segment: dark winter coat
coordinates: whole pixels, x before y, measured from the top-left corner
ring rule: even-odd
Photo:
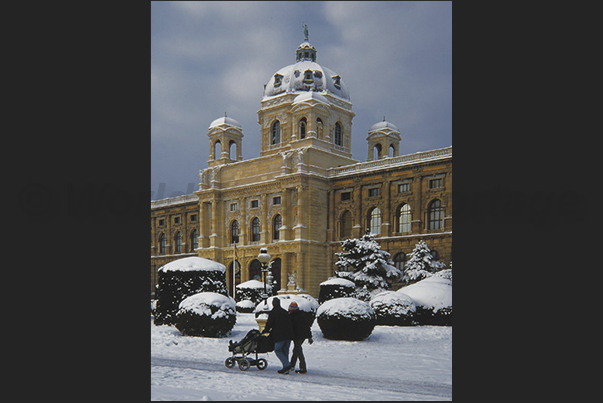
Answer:
[[[294,340],[310,339],[312,336],[311,327],[309,322],[310,316],[303,314],[301,310],[296,310],[289,313],[293,322],[293,326]]]
[[[294,340],[293,326],[291,318],[288,312],[280,306],[280,300],[277,298],[273,298],[273,308],[269,313],[265,328],[263,332],[269,332],[275,343],[284,340]]]

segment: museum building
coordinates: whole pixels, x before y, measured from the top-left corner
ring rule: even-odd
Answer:
[[[437,259],[448,265],[452,259],[452,147],[404,155],[400,155],[401,133],[395,125],[385,120],[376,123],[367,131],[368,162],[357,162],[351,155],[352,104],[343,77],[317,63],[317,50],[306,38],[296,51],[295,63],[277,70],[265,86],[258,116],[261,140],[260,157],[242,160],[243,132],[241,125],[231,117],[220,117],[210,124],[207,132],[210,149],[208,168],[201,171],[199,189],[192,194],[151,202],[151,291],[153,295],[158,268],[171,261],[188,256],[200,256],[226,265],[229,289],[232,293],[234,251],[238,261],[233,278],[236,284],[255,278],[261,281],[261,265],[257,257],[262,247],[266,247],[271,257],[271,269],[277,289],[285,288],[287,275],[296,272],[297,286],[317,298],[320,283],[334,275],[342,240],[363,235],[367,230],[374,234],[382,249],[390,252],[395,265],[401,269],[408,255],[420,239],[425,241]]]

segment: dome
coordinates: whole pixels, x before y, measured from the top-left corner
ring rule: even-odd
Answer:
[[[210,124],[209,128],[216,127],[222,125],[228,125],[236,127],[240,129],[242,129],[242,127],[240,123],[233,119],[225,116],[219,118],[215,120]]]
[[[348,89],[343,80],[337,73],[316,63],[316,50],[314,46],[305,41],[296,49],[296,63],[282,68],[273,75],[265,86],[263,96],[263,100],[270,97],[286,93],[295,92],[308,92],[310,91],[333,95],[350,102],[350,98]]]
[[[370,133],[374,131],[386,129],[390,129],[399,133],[400,132],[398,128],[393,124],[387,121],[383,120],[383,121],[377,123],[371,126],[368,132]]]

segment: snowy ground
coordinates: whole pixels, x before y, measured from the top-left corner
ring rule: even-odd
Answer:
[[[224,338],[183,337],[174,326],[154,326],[151,321],[151,400],[452,400],[452,328],[435,326],[405,327],[376,326],[370,338],[361,342],[335,341],[324,339],[315,320],[313,327],[314,342],[311,346],[304,342],[304,351],[308,365],[308,374],[281,375],[276,372],[282,366],[273,352],[260,355],[268,360],[268,368],[262,371],[253,366],[245,373],[236,366],[230,370],[224,366],[224,360],[232,354],[228,352],[228,339],[239,341],[250,330],[257,327],[253,314],[239,314],[231,336]]]

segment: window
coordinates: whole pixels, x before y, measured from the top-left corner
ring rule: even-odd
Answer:
[[[249,279],[253,280],[262,281],[262,275],[261,271],[262,265],[259,260],[255,259],[250,263],[249,270]]]
[[[190,217],[190,221],[192,222],[196,222],[197,216],[196,214],[192,214]]]
[[[178,231],[175,235],[174,239],[175,245],[175,253],[181,253],[182,251],[182,236],[180,231]]]
[[[161,254],[165,254],[166,252],[166,238],[165,234],[161,234],[159,238],[159,253]]]
[[[306,70],[304,73],[304,77],[303,82],[308,84],[313,82],[313,75],[311,70]],[[306,57],[308,57],[307,53],[306,52]]]
[[[351,200],[351,192],[345,192],[341,193],[341,201],[344,201]]]
[[[233,212],[237,211],[237,203],[231,203],[230,206],[230,211]]]
[[[281,196],[275,196],[277,197],[273,197],[273,205],[280,205],[281,203]]]
[[[177,224],[181,223],[180,222],[180,217],[175,217],[174,219],[174,223]]]
[[[198,234],[196,229],[193,229],[190,236],[190,246],[191,244],[190,252],[194,252],[198,247]]]
[[[376,207],[376,208],[372,209],[369,215],[369,224],[370,232],[374,234],[379,235],[380,234],[381,224],[381,214],[380,209]]]
[[[444,210],[441,204],[441,200],[435,199],[429,204],[427,213],[428,217],[428,230],[437,230],[443,228],[443,222]]]
[[[435,179],[429,180],[429,188],[431,189],[444,187],[442,185],[442,180],[440,177],[439,179]]]
[[[251,208],[258,208],[259,206],[259,200],[252,200],[250,204]]]
[[[340,83],[341,77],[337,75],[336,76],[332,76],[333,81],[334,85],[337,89],[341,89],[341,81]]]
[[[280,214],[278,214],[274,217],[273,222],[273,239],[275,240],[279,240],[280,238],[280,233],[279,229],[281,228],[282,224],[282,218]]]
[[[344,239],[351,238],[352,236],[352,215],[350,211],[346,209],[341,216],[340,221],[340,239]]]
[[[410,232],[411,230],[411,214],[410,205],[406,204],[405,204],[400,208],[398,216],[399,225],[398,230],[400,232]]]
[[[282,84],[282,80],[283,76],[279,74],[275,74],[274,79],[275,77],[274,83],[274,87],[278,87]]]
[[[279,144],[280,142],[280,131],[281,133],[280,127],[280,123],[277,119],[273,124],[271,130],[271,145]]]
[[[163,219],[159,219],[158,221],[158,225],[160,226],[164,226],[165,224],[165,220]]]
[[[233,220],[231,224],[230,229],[230,242],[231,244],[240,242],[239,241],[239,224],[237,220]]]
[[[379,196],[379,188],[372,188],[368,190],[368,193],[369,197],[375,197]]]
[[[431,252],[432,257],[434,260],[438,260],[439,258],[439,254],[436,250],[432,249],[431,248],[430,254]]]
[[[395,267],[401,271],[403,271],[404,267],[404,264],[406,260],[406,254],[402,252],[400,252],[395,255],[393,259],[395,266]]]
[[[300,121],[299,128],[300,137],[298,138],[303,139],[306,137],[306,128],[307,122],[306,118],[302,118]]]
[[[251,228],[251,232],[252,230],[251,236],[251,240],[252,242],[256,242],[260,241],[260,223],[259,219],[256,217],[252,219]]]
[[[339,122],[336,122],[335,127],[335,137],[334,142],[335,140],[335,145],[339,146],[343,146],[342,126],[341,125]]]
[[[398,186],[398,193],[402,193],[409,192],[410,190],[409,183],[404,183],[399,185]]]

